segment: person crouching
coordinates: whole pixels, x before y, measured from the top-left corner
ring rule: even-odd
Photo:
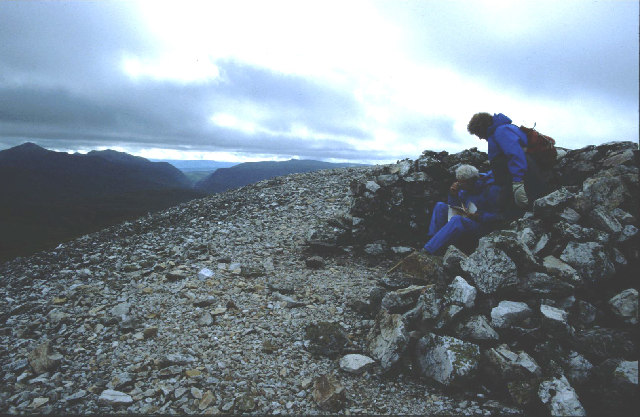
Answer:
[[[428,242],[424,245],[423,250],[431,254],[441,254],[450,245],[467,239],[476,240],[491,231],[497,223],[504,219],[504,196],[503,187],[495,184],[495,180],[492,173],[480,174],[475,166],[467,165],[461,165],[455,171],[456,181],[451,185],[447,203],[440,202],[436,203],[432,215],[428,233]]]

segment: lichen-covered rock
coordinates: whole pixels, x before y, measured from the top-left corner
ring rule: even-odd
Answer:
[[[541,272],[531,272],[521,278],[518,284],[518,289],[520,293],[538,296],[550,296],[557,297],[566,296],[572,294],[575,289],[573,285],[568,282],[563,281]]]
[[[460,384],[474,376],[478,366],[480,355],[480,351],[478,346],[449,336],[440,336],[429,333],[418,341],[416,348],[416,355],[421,375],[431,379],[445,386],[455,385]]]
[[[576,242],[569,242],[559,258],[575,268],[583,280],[590,283],[597,283],[611,278],[615,273],[615,268],[605,250],[604,246],[601,243],[591,242],[580,243]]]
[[[514,262],[501,250],[491,247],[480,247],[461,263],[461,268],[471,279],[477,289],[486,294],[491,294],[499,290],[517,285],[517,268]]]
[[[406,349],[409,341],[409,338],[401,315],[397,314],[389,314],[386,310],[382,309],[376,318],[375,324],[370,331],[367,337],[368,348],[372,357],[380,362],[381,368],[385,371],[390,371],[396,363],[400,360]]]

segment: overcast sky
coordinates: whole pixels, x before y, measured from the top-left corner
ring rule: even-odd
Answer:
[[[617,140],[638,141],[638,86],[639,1],[442,1],[344,1],[230,1],[0,1],[0,150],[30,141],[53,150],[82,151],[111,148],[150,158],[201,159],[236,161],[301,158],[335,161],[391,162],[405,158],[415,159],[425,150],[457,152],[475,146],[486,152],[486,143],[467,133],[466,124],[475,112],[505,113],[517,124],[533,125],[555,138],[561,147],[575,148]]]

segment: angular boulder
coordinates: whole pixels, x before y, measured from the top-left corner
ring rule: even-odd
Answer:
[[[429,333],[418,341],[416,348],[416,356],[421,375],[433,380],[445,386],[458,385],[468,380],[474,376],[479,364],[480,352],[478,345],[470,343],[448,336],[439,336],[432,333]]]
[[[608,302],[609,306],[616,316],[620,318],[625,323],[635,325],[638,323],[638,291],[633,288],[625,290],[613,297]]]
[[[385,371],[389,371],[400,359],[404,353],[408,344],[409,340],[408,334],[401,315],[397,314],[389,314],[386,310],[382,309],[376,318],[376,322],[370,331],[367,337],[367,342],[370,353],[372,357],[380,362],[381,368]]]
[[[560,259],[575,268],[578,272],[583,280],[593,284],[610,279],[615,273],[615,267],[607,254],[603,245],[595,242],[586,242],[582,243],[574,242],[569,242],[560,257]]]
[[[498,328],[506,328],[532,315],[532,311],[527,304],[523,302],[507,301],[501,301],[496,307],[494,307],[491,311],[492,326]]]
[[[540,367],[530,355],[523,351],[516,353],[510,350],[506,343],[499,346],[486,350],[484,354],[488,365],[490,369],[490,374],[501,378],[507,381],[519,379],[524,379],[541,376],[542,372]]]
[[[485,294],[491,294],[496,292],[497,290],[517,285],[517,268],[515,263],[501,250],[491,247],[480,247],[461,263],[461,268],[472,280],[476,288]]]
[[[495,341],[499,339],[498,333],[493,329],[484,315],[476,315],[471,317],[467,320],[461,323],[455,328],[455,335],[464,340],[469,340],[477,342]]]
[[[477,292],[475,288],[467,283],[462,277],[456,276],[449,286],[444,300],[448,303],[455,304],[469,308],[473,308]]]
[[[545,405],[552,416],[585,416],[586,412],[580,401],[576,392],[563,375],[558,378],[554,378],[550,380],[543,381],[539,386],[538,393],[541,402]]]

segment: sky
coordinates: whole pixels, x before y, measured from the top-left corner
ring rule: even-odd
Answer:
[[[474,147],[486,152],[486,143],[467,133],[467,122],[476,112],[505,113],[517,125],[533,126],[556,139],[558,146],[573,149],[615,141],[639,141],[639,1],[396,0],[376,1],[289,0],[53,1],[0,1],[0,151],[30,141],[52,150],[72,152],[113,149],[149,158],[170,159],[203,159],[237,162],[299,158],[338,162],[391,163],[401,159],[417,159],[424,150],[455,152]]]

